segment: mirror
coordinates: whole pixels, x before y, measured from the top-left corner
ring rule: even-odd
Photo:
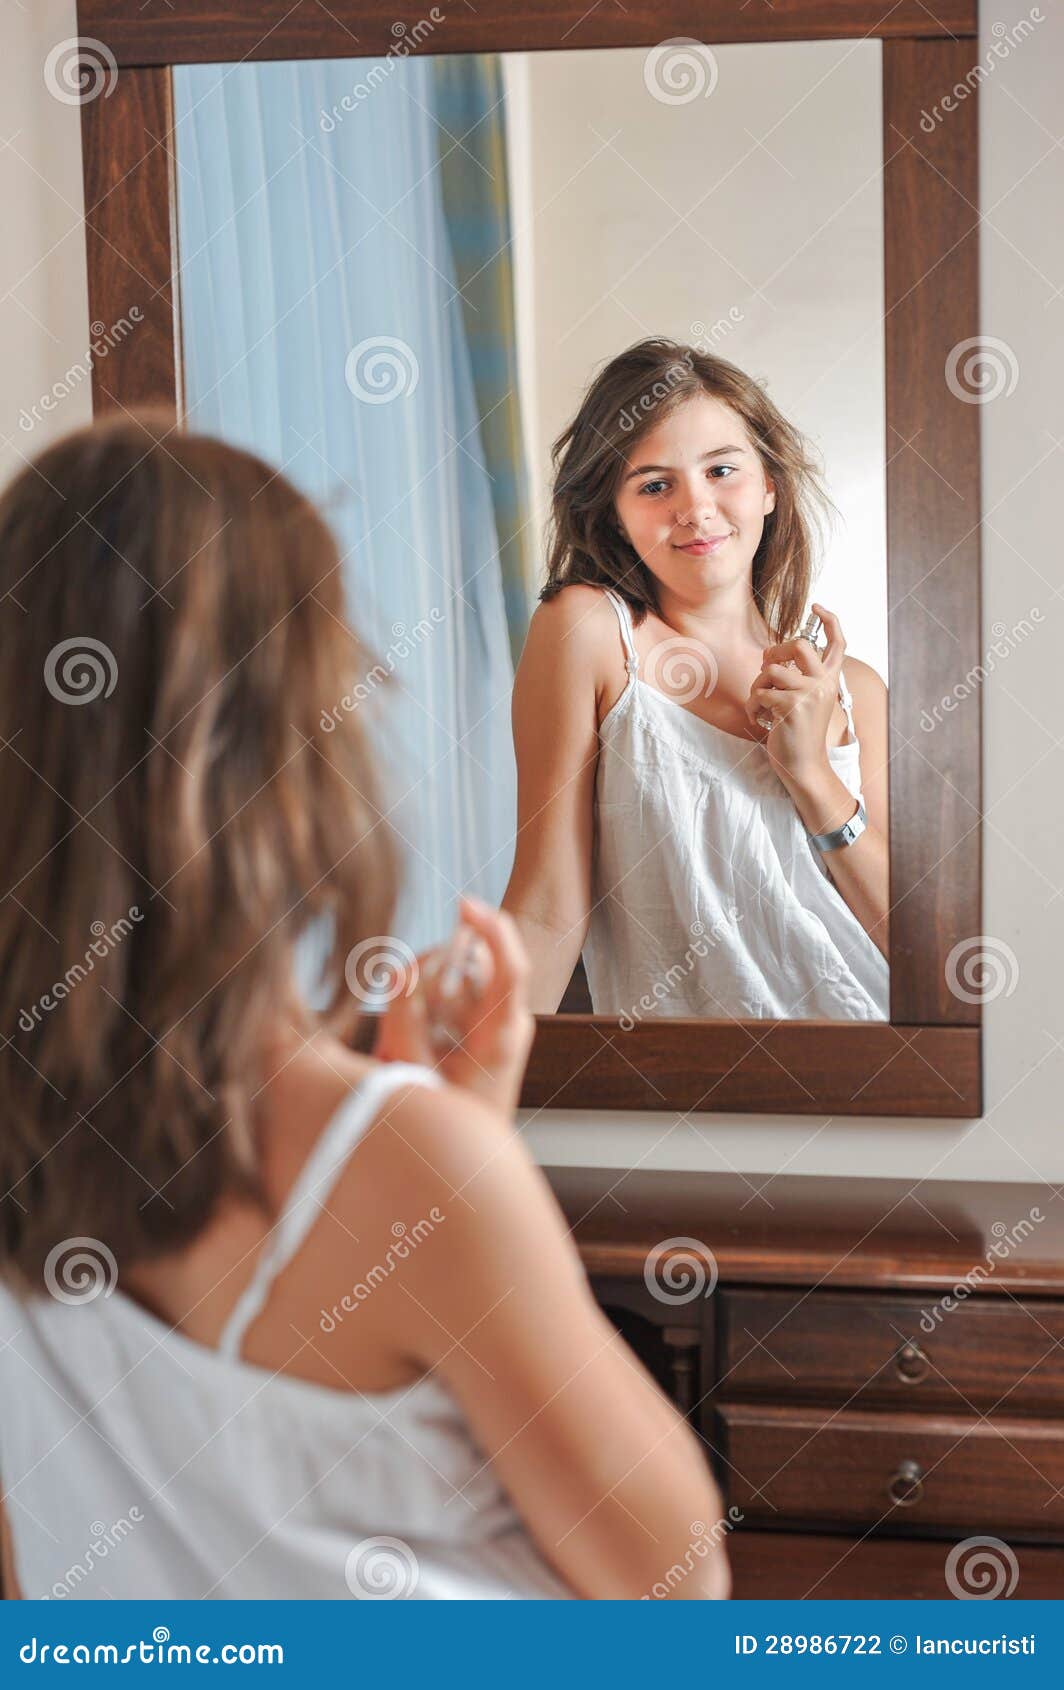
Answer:
[[[533,1008],[615,1015],[624,1026],[661,1016],[889,1019],[887,948],[876,901],[886,902],[886,593],[881,51],[878,40],[434,56],[427,20],[383,58],[175,67],[173,75],[184,404],[189,423],[250,447],[281,467],[323,507],[341,539],[351,616],[376,662],[349,695],[322,701],[322,727],[337,732],[356,709],[373,725],[408,872],[394,930],[361,958],[351,988],[377,1002],[387,960],[406,960],[450,931],[462,890],[512,908],[533,959]],[[590,488],[619,530],[596,582],[581,573],[537,610],[548,567],[553,445],[581,412],[585,447],[600,422],[590,391],[611,414],[601,473],[583,450],[580,488],[565,490],[570,518]],[[770,635],[771,593],[753,591],[756,558],[800,596],[790,638],[814,601],[838,618],[831,648],[793,647],[760,727],[747,709]],[[800,574],[806,530],[799,436],[818,463],[835,514]],[[868,838],[811,843],[848,823],[863,792]],[[733,383],[728,400],[706,388],[706,370]],[[631,354],[650,339],[673,350]]]

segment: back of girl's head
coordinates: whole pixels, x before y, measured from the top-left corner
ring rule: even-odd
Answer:
[[[345,987],[343,959],[359,938],[389,930],[398,873],[359,720],[323,718],[365,666],[361,646],[345,622],[339,558],[329,529],[286,479],[249,453],[176,429],[172,417],[149,413],[104,422],[59,441],[19,474],[0,500],[0,723],[4,802],[0,814],[0,1015],[3,1130],[0,1134],[0,1269],[39,1287],[47,1253],[71,1237],[98,1239],[122,1264],[180,1247],[201,1231],[223,1193],[256,1193],[252,1098],[265,1079],[262,1051],[291,1007],[293,944],[311,917],[331,918],[333,944],[324,968],[322,1017],[343,1032],[353,1031],[358,1009]]]
[[[634,345],[607,363],[591,383],[576,416],[553,445],[554,479],[548,576],[540,598],[548,600],[573,581],[611,587],[626,598],[638,619],[658,608],[655,579],[620,530],[615,513],[615,495],[634,446],[677,406],[706,394],[720,401],[738,415],[776,491],[775,510],[765,517],[764,531],[752,563],[753,594],[760,612],[779,640],[792,636],[800,626],[815,570],[818,530],[830,509],[812,452],[798,430],[781,414],[762,385],[730,362],[691,346],[657,336]]]

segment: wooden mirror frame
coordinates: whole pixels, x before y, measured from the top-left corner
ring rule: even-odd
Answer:
[[[650,1019],[622,1034],[617,1018],[592,1015],[539,1016],[521,1104],[531,1108],[973,1117],[982,1111],[981,1005],[949,987],[954,947],[981,944],[981,704],[977,690],[918,747],[907,730],[980,660],[980,406],[953,396],[944,377],[949,352],[978,335],[978,90],[973,85],[929,134],[919,122],[972,68],[978,0],[736,0],[668,0],[662,5],[579,0],[479,0],[475,9],[459,1],[432,30],[432,53],[650,46],[677,36],[721,43],[881,37],[883,44],[883,155],[890,741],[891,1018],[889,1022]],[[395,45],[397,21],[412,28],[430,9],[419,0],[220,0],[78,0],[79,35],[113,54],[119,73],[110,93],[82,105],[89,304],[91,320],[114,324],[137,303],[143,319],[92,371],[95,409],[157,401],[180,406],[180,337],[171,66],[191,62],[383,56]]]

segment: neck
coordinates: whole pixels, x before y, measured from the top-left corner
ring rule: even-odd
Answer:
[[[717,589],[700,598],[675,593],[659,582],[657,593],[660,619],[680,635],[719,646],[749,643],[762,648],[772,640],[772,636],[755,602],[748,582]]]

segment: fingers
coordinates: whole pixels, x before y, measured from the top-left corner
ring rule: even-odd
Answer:
[[[795,700],[793,691],[767,687],[755,687],[752,692],[750,708],[757,709],[771,708],[773,706],[792,706]]]
[[[479,899],[464,895],[460,901],[461,918],[485,942],[491,957],[491,977],[481,998],[482,1010],[487,1013],[505,1002],[516,988],[524,985],[530,970],[527,954],[515,922],[508,912],[495,909]]]
[[[764,666],[754,685],[772,684],[787,690],[802,690],[812,677],[808,674],[781,663],[774,662]],[[817,660],[815,672],[820,673],[820,666]]]
[[[797,666],[798,671],[804,676],[815,676],[821,672],[822,664],[822,654],[810,644],[808,640],[797,638],[781,645],[770,647],[763,654],[763,667],[778,667],[787,663]],[[790,672],[794,673],[793,667]]]
[[[821,618],[827,634],[827,644],[821,654],[821,659],[825,666],[836,669],[840,668],[846,651],[846,643],[839,619],[835,614],[818,603],[814,603],[811,607]]]
[[[394,993],[380,1018],[373,1053],[382,1061],[407,1061],[431,1065],[434,1061],[434,1053],[427,1033],[425,1008],[421,993],[414,990],[419,977],[419,969],[416,963],[412,966],[397,968],[394,986]]]

